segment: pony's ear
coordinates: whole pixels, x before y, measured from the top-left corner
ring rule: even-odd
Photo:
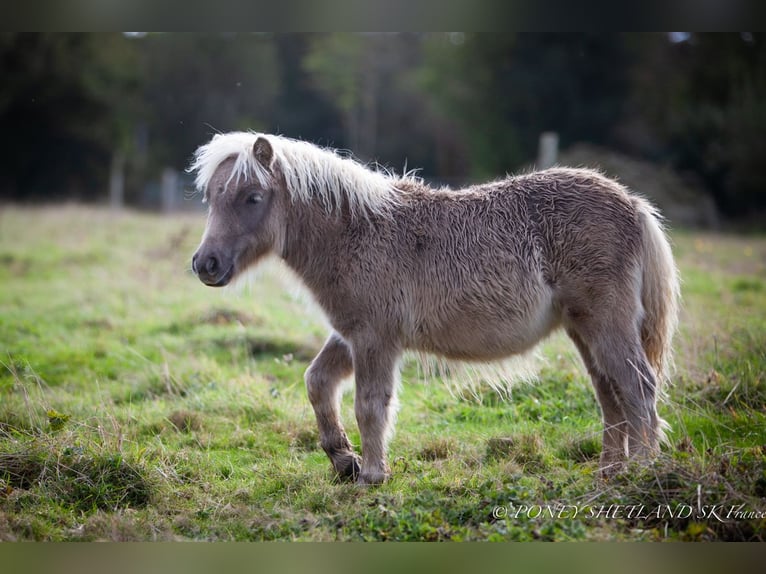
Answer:
[[[268,170],[270,170],[273,157],[273,149],[270,143],[266,138],[259,136],[253,144],[253,153],[256,159],[262,166]]]

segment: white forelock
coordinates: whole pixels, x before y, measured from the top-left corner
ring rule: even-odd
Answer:
[[[269,140],[274,153],[274,159],[285,178],[288,190],[294,200],[307,201],[319,201],[328,212],[339,209],[346,201],[353,215],[382,214],[388,212],[390,207],[398,202],[400,195],[395,185],[396,179],[391,174],[369,168],[350,158],[342,157],[333,149],[319,147],[313,144],[280,136],[263,134],[255,132],[233,132],[214,136],[212,140],[197,149],[188,171],[196,172],[195,183],[198,190],[209,196],[208,186],[218,167],[228,158],[234,158],[235,162],[227,183],[254,177],[263,188],[270,183],[272,176],[255,158],[252,147],[259,136]]]

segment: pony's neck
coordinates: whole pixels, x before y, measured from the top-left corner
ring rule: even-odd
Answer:
[[[349,220],[341,214],[329,214],[316,202],[295,201],[288,206],[281,257],[293,271],[295,271],[314,294],[318,296],[317,290],[334,282],[331,278],[334,271],[328,264],[329,260],[328,254],[336,250],[341,241],[343,232]]]

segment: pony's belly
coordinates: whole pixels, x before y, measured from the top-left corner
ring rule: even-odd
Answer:
[[[522,353],[533,347],[556,327],[558,323],[551,309],[543,309],[531,316],[511,319],[494,316],[467,315],[436,325],[424,324],[417,330],[412,342],[415,350],[438,354],[451,359],[463,360],[486,361],[495,360]]]

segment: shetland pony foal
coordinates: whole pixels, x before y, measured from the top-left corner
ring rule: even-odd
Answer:
[[[191,169],[210,206],[207,227],[191,267],[205,285],[220,287],[268,254],[275,254],[297,273],[326,313],[334,329],[305,374],[305,382],[318,424],[321,444],[339,475],[362,484],[382,483],[389,474],[385,455],[397,406],[398,366],[401,354],[408,349],[460,360],[488,362],[526,351],[560,325],[576,344],[592,379],[603,417],[602,474],[618,470],[628,456],[646,460],[656,453],[663,425],[656,412],[656,402],[669,360],[676,317],[678,282],[672,253],[653,208],[615,182],[589,170],[556,168],[455,191],[430,188],[414,177],[393,178],[306,142],[255,133],[220,134],[197,150]],[[363,459],[355,454],[339,419],[340,382],[355,374],[355,412],[361,436]]]

